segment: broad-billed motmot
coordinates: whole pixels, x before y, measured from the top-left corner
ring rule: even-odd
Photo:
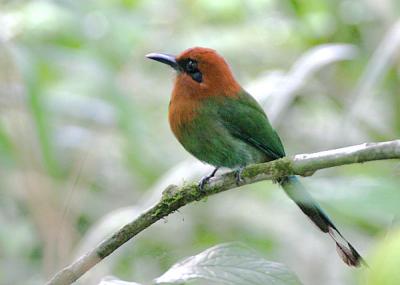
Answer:
[[[255,99],[244,90],[235,79],[226,61],[214,50],[207,48],[195,47],[187,50],[176,56],[159,53],[150,53],[147,57],[170,66],[177,71],[169,107],[169,122],[173,133],[186,150],[200,160],[216,167],[212,173],[201,180],[199,184],[201,190],[209,179],[214,176],[219,167],[225,167],[237,170],[237,181],[241,180],[240,174],[243,167],[249,164],[265,162],[281,158],[285,156],[284,148],[278,135],[271,125],[265,112]],[[364,260],[351,244],[347,241],[313,198],[309,195],[296,176],[283,177],[278,181],[287,194],[314,223],[321,231],[330,235],[336,243],[338,252],[345,263],[351,266],[358,266]]]

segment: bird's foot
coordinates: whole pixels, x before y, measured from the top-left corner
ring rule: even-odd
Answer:
[[[208,174],[207,176],[202,177],[198,184],[198,186],[200,190],[200,191],[204,191],[204,188],[206,184],[209,180],[211,178]]]
[[[204,191],[204,188],[206,184],[211,178],[215,176],[216,173],[219,168],[220,167],[216,167],[209,175],[205,176],[199,181],[198,186],[200,190],[200,191]]]
[[[239,186],[240,186],[241,183],[244,182],[243,177],[242,179],[242,174],[244,167],[242,166],[240,167],[236,170],[235,171],[236,185]]]

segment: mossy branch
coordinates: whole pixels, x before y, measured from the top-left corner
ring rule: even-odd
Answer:
[[[134,220],[124,226],[113,235],[102,242],[89,252],[81,257],[77,260],[57,273],[47,284],[50,285],[59,285],[70,284],[76,281],[85,273],[98,263],[136,235],[150,226],[159,220],[191,202],[200,200],[205,197],[227,190],[237,188],[234,172],[229,172],[214,178],[205,186],[203,192],[198,188],[197,183],[191,183],[181,186],[171,185],[165,189],[160,201],[144,212]],[[369,143],[337,149],[309,154],[301,154],[265,163],[250,165],[245,168],[242,173],[243,181],[240,186],[254,183],[263,180],[275,180],[281,177],[289,175],[300,175],[305,176],[312,175],[316,170],[348,164],[387,159],[400,159],[400,140],[377,143]]]

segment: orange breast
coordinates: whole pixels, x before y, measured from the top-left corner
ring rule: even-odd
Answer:
[[[178,96],[173,92],[171,99],[169,107],[169,120],[170,126],[174,134],[178,140],[181,140],[181,131],[184,126],[188,124],[193,120],[196,115],[196,111],[199,107],[200,102],[197,99],[190,96]]]

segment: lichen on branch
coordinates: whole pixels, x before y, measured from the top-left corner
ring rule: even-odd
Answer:
[[[250,165],[244,168],[241,176],[243,180],[240,185],[236,184],[235,172],[229,172],[213,178],[206,185],[202,191],[199,187],[197,183],[189,183],[182,186],[170,185],[163,191],[163,195],[157,203],[145,211],[134,220],[124,226],[110,237],[102,242],[89,252],[81,257],[77,260],[57,273],[47,284],[50,285],[58,285],[71,284],[77,280],[94,266],[121,246],[135,236],[159,220],[191,202],[200,200],[208,196],[249,184],[264,180],[276,180],[281,177],[289,175],[300,175],[305,176],[312,175],[315,171],[326,168],[355,163],[361,163],[375,160],[392,159],[400,159],[400,140],[393,140],[393,141],[374,143],[369,143],[337,149],[308,154],[301,154],[265,163]]]

